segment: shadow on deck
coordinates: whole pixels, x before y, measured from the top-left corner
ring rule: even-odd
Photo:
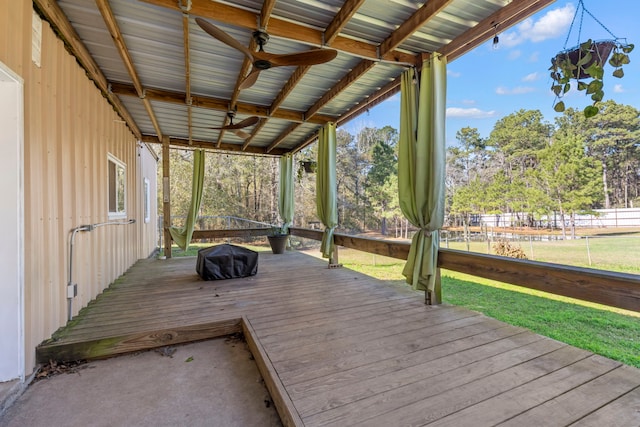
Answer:
[[[346,269],[327,269],[327,263],[301,253],[289,252],[283,255],[261,254],[258,274],[250,278],[204,282],[195,273],[195,257],[140,261],[77,316],[72,322],[37,350],[38,360],[60,359],[71,360],[107,357],[127,352],[243,332],[285,425],[333,426],[448,425],[454,426],[511,425],[640,425],[640,374],[639,370],[455,306],[425,306],[422,294]]]

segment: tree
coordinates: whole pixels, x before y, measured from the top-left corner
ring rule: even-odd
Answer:
[[[640,168],[640,112],[632,106],[618,104],[611,100],[599,104],[600,114],[586,120],[581,110],[567,109],[563,115],[555,120],[560,134],[567,135],[576,134],[583,140],[587,148],[588,155],[593,157],[600,162],[602,173],[601,179],[604,204],[605,209],[614,206],[629,207],[633,199],[640,197],[640,179],[637,172]]]
[[[376,132],[377,139],[371,150],[371,166],[367,173],[365,188],[367,196],[375,214],[380,218],[381,228],[381,235],[387,235],[387,220],[393,217],[387,211],[394,198],[397,199],[397,185],[394,191],[388,184],[394,176],[397,178],[397,156],[395,150],[395,146],[397,139],[397,131],[388,126]]]
[[[542,113],[538,110],[520,110],[497,121],[486,144],[497,151],[498,156],[496,158],[502,169],[506,171],[509,177],[524,175],[526,169],[535,167],[537,162],[536,153],[545,146],[552,134],[553,127],[548,123],[543,121]]]
[[[593,205],[602,197],[600,177],[601,172],[597,160],[587,156],[585,148],[580,138],[574,135],[560,135],[551,142],[545,149],[540,152],[538,168],[530,173],[537,180],[538,188],[546,194],[550,210],[557,210],[560,214],[563,237],[566,237],[565,215],[569,215],[572,228],[572,236],[575,236],[575,217],[577,213],[590,211]]]

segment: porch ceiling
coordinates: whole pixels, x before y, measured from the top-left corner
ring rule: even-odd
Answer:
[[[421,64],[423,56],[435,51],[442,53],[451,61],[493,36],[496,24],[501,32],[550,4],[554,0],[430,0],[426,2],[409,0],[264,0],[233,0],[227,1],[197,0],[95,0],[34,0],[37,9],[56,29],[76,57],[139,139],[146,142],[161,142],[163,137],[169,138],[172,146],[199,146],[212,149],[276,155],[298,151],[315,140],[319,128],[328,121],[343,124],[398,92],[401,72],[407,67]],[[241,78],[251,69],[243,54],[206,34],[195,22],[196,17],[203,17],[251,49],[256,49],[251,34],[261,24],[272,37],[264,49],[271,53],[290,53],[316,48],[330,48],[338,51],[337,58],[326,64],[300,67],[286,66],[263,71],[252,87],[240,91]],[[252,116],[260,117],[259,123],[243,129],[251,135],[245,140],[232,132],[209,129],[229,124],[228,109],[237,110],[235,123]]]

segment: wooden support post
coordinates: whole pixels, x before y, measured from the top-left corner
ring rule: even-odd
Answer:
[[[435,286],[433,291],[425,291],[425,304],[432,305],[438,305],[442,303],[441,280],[441,269],[436,267],[436,273]]]
[[[163,222],[164,244],[164,255],[168,258],[172,258],[171,248],[172,244],[172,240],[169,228],[171,224],[170,183],[170,140],[168,136],[164,136],[162,142],[162,150],[163,184]]]
[[[329,258],[329,263],[328,268],[338,268],[343,266],[339,262],[338,246],[336,246],[334,241],[334,250],[332,255],[330,259]]]

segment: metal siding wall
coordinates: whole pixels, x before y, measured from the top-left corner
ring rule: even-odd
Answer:
[[[135,138],[67,51],[47,23],[43,21],[42,58],[40,69],[31,62],[31,34],[32,2],[0,0],[0,59],[25,80],[25,285],[26,373],[31,373],[35,363],[35,347],[66,322],[67,310],[66,290],[68,262],[68,238],[70,229],[80,225],[107,221],[107,152],[117,157],[127,165],[127,217],[137,219],[137,225],[100,227],[92,232],[77,233],[75,245],[73,280],[78,284],[78,295],[73,302],[74,315],[138,259],[138,239],[142,239],[139,227],[144,221],[140,203],[141,189],[136,183],[140,175]]]
[[[151,255],[158,245],[157,220],[157,163],[154,157],[144,145],[140,150],[141,169],[142,173],[139,179],[140,189],[140,193],[139,220],[141,225],[140,248],[138,255],[139,258],[146,258]],[[144,194],[143,179],[145,178],[149,179],[149,184],[150,202],[149,206],[150,212],[150,221],[144,224]]]

